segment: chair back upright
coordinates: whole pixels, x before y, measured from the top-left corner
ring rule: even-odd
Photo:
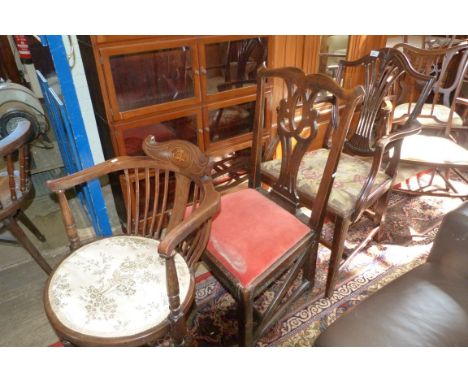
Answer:
[[[319,138],[318,129],[320,110],[317,106],[322,100],[319,95],[327,92],[333,95],[333,102],[338,107],[343,106],[343,115],[331,135],[332,145],[325,168],[322,176],[317,198],[313,206],[310,225],[316,232],[320,232],[325,214],[327,204],[344,141],[356,106],[362,99],[364,92],[361,86],[348,90],[343,88],[333,79],[323,74],[305,75],[303,71],[297,68],[289,67],[269,70],[262,66],[257,73],[257,98],[251,161],[251,172],[249,180],[249,187],[260,188],[262,153],[264,144],[265,112],[272,109],[272,98],[268,97],[269,102],[267,106],[266,86],[269,81],[281,82],[285,83],[285,95],[277,102],[276,115],[276,134],[271,135],[271,140],[265,151],[265,157],[270,156],[272,150],[279,144],[281,149],[281,166],[279,178],[271,186],[271,196],[277,200],[281,200],[283,205],[293,212],[300,206],[296,185],[297,176],[303,156],[309,150],[312,143]]]
[[[355,75],[362,75],[365,92],[364,99],[359,111],[358,121],[345,143],[345,150],[351,154],[363,156],[375,156],[377,149],[376,144],[380,138],[390,133],[391,125],[391,120],[390,116],[394,106],[400,102],[404,96],[405,84],[409,81],[417,84],[419,91],[416,105],[410,113],[410,117],[405,123],[405,127],[409,128],[420,113],[424,103],[432,88],[433,80],[427,75],[418,72],[414,69],[405,55],[396,49],[390,48],[384,48],[373,52],[355,61],[340,61],[337,73],[337,82],[342,83],[346,75],[351,72]],[[339,120],[339,109],[334,106],[332,111],[334,121]]]
[[[31,190],[31,181],[29,175],[29,150],[28,143],[31,138],[32,130],[30,122],[25,120],[19,123],[14,131],[0,141],[0,157],[3,158],[4,166],[0,174],[0,220],[13,215],[20,209],[27,196]]]

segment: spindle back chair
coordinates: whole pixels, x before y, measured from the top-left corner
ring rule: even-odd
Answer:
[[[211,167],[207,158],[191,143],[179,139],[157,144],[153,137],[147,137],[142,145],[147,157],[118,157],[71,175],[48,182],[49,189],[57,194],[72,253],[57,268],[48,280],[44,296],[46,312],[61,340],[76,345],[139,345],[151,342],[170,331],[176,344],[182,344],[186,333],[185,317],[194,299],[194,270],[208,240],[212,217],[218,209],[219,197],[213,186],[210,175]],[[124,229],[125,234],[97,240],[83,246],[79,238],[72,213],[65,194],[67,189],[111,173],[117,173],[122,183],[126,201],[127,217]],[[62,307],[66,298],[58,287],[65,278],[73,278],[72,272],[78,272],[88,269],[83,276],[85,285],[80,285],[81,290],[86,286],[104,295],[110,290],[115,292],[106,298],[115,302],[116,318],[119,312],[128,319],[145,323],[144,330],[131,329],[111,330],[116,319],[110,317],[108,327],[89,330],[76,330],[79,324]],[[133,292],[127,298],[138,297],[138,287],[142,288],[153,279],[155,283],[142,298],[149,298],[150,303],[144,306],[134,305],[132,311],[128,312],[118,304],[131,306],[133,300],[126,301],[124,297],[130,287]],[[68,303],[76,303],[75,309],[83,310],[89,324],[95,324],[94,320],[105,319],[104,315],[86,313],[87,307],[80,303],[80,299],[85,301],[89,296],[82,295]],[[106,281],[87,284],[86,276],[93,277],[89,272],[103,274]],[[86,257],[93,245],[99,248],[92,260]],[[163,315],[150,321],[160,305],[164,306]],[[98,300],[98,309],[105,310],[105,302],[103,297]],[[75,285],[74,292],[70,292],[72,300],[75,293],[80,293]],[[113,273],[107,274],[108,267],[113,268]]]
[[[31,240],[30,240],[16,220],[18,217],[25,225],[36,237],[39,241],[45,241],[45,238],[25,214],[23,210],[29,202],[34,191],[29,170],[29,148],[28,144],[33,134],[32,127],[29,121],[25,120],[18,123],[15,130],[4,138],[0,140],[0,158],[3,158],[5,169],[0,174],[0,222],[4,223],[8,229],[29,253],[37,264],[48,274],[51,272],[51,267],[42,256]]]

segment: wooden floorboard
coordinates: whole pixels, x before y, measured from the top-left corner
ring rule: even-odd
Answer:
[[[46,274],[39,268],[37,264],[31,261],[2,271],[0,273],[0,346],[47,346],[57,341],[57,337],[50,326],[44,311],[42,295],[44,285],[46,281]]]

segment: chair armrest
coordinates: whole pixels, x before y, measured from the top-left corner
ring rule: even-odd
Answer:
[[[175,248],[192,233],[196,231],[199,227],[213,217],[219,209],[220,203],[220,195],[214,188],[210,177],[205,177],[205,179],[201,182],[205,184],[205,196],[203,201],[197,209],[186,219],[181,222],[170,231],[167,234],[161,242],[158,248],[158,252],[162,257],[167,258],[175,256]],[[207,235],[206,240],[209,239]]]
[[[382,137],[377,141],[376,145],[384,149],[391,143],[396,141],[401,140],[408,136],[414,135],[421,131],[421,126],[419,122],[415,121],[409,128],[401,129],[389,134]]]
[[[131,162],[133,167],[143,167],[147,164],[153,163],[151,158],[140,156],[142,157],[134,157],[122,156],[106,161],[94,166],[66,176],[58,179],[47,181],[47,187],[53,192],[64,191],[81,184],[108,174],[114,171],[122,170],[128,167],[128,163]]]
[[[458,104],[462,104],[463,105],[468,106],[468,98],[458,97],[457,97],[455,102]]]
[[[14,131],[10,134],[4,138],[0,140],[0,156],[6,156],[14,152],[26,143],[27,143],[31,136],[32,131],[32,127],[30,122],[25,120],[18,123],[18,125]]]

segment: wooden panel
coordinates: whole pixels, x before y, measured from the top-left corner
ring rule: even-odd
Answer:
[[[304,43],[304,51],[302,67],[306,74],[318,73],[319,57],[321,36],[317,35],[311,35],[309,36],[305,36]]]
[[[369,54],[371,50],[378,49],[385,47],[387,39],[385,35],[352,35],[350,37],[348,53],[347,60],[355,60]],[[352,87],[363,83],[363,79],[362,74],[348,75],[353,72],[350,69],[350,71],[344,80],[344,87]]]
[[[386,41],[386,35],[351,35],[350,39],[347,60],[355,60],[365,55],[369,54],[371,50],[375,49],[379,49],[385,47]]]

